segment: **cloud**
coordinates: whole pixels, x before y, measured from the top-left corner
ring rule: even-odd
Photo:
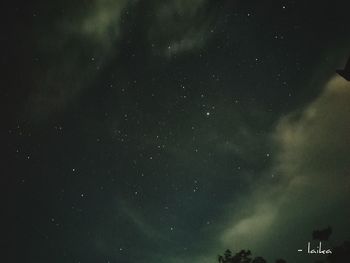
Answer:
[[[350,84],[336,75],[327,83],[322,94],[303,111],[287,115],[280,120],[273,135],[277,148],[273,166],[262,180],[256,184],[254,192],[243,202],[243,206],[231,216],[220,236],[223,246],[231,247],[232,245],[251,248],[263,253],[267,249],[271,250],[267,254],[272,255],[271,239],[279,239],[278,232],[286,237],[285,245],[293,247],[293,235],[298,234],[308,235],[315,228],[329,224],[338,224],[345,223],[338,219],[350,214],[349,208],[343,207],[342,211],[337,210],[349,196],[350,182],[349,170],[350,156]],[[322,216],[328,213],[335,213],[336,217],[332,222],[325,222]],[[291,232],[294,223],[295,228],[300,227],[299,233]]]
[[[350,83],[335,75],[325,86],[323,92],[311,103],[306,108],[282,117],[279,121],[271,137],[275,143],[274,161],[271,167],[261,175],[262,179],[257,181],[247,194],[227,205],[221,221],[222,226],[218,226],[212,230],[212,239],[206,251],[201,254],[186,258],[175,258],[173,262],[212,262],[217,254],[228,248],[235,251],[241,249],[251,249],[256,256],[261,255],[270,260],[274,260],[279,257],[295,260],[296,250],[310,239],[312,230],[330,225],[339,230],[332,235],[340,239],[345,238],[348,233],[341,233],[350,215],[348,204],[350,185]],[[329,222],[329,214],[335,215]]]
[[[133,208],[124,201],[119,205],[122,209],[123,214],[136,228],[140,233],[148,239],[151,240],[157,240],[157,242],[161,242],[168,241],[168,238],[161,233],[161,232],[157,230],[157,228],[148,223],[144,216],[137,212],[137,210]]]
[[[64,16],[60,17],[53,17],[45,23],[40,24],[40,28],[36,28],[35,30],[47,32],[37,39],[36,46],[38,57],[38,61],[43,64],[36,76],[35,87],[29,100],[28,106],[30,109],[30,114],[36,119],[45,119],[52,113],[63,111],[75,99],[80,95],[82,91],[91,86],[110,58],[114,58],[117,46],[116,44],[120,39],[120,30],[122,13],[131,2],[124,0],[117,1],[107,0],[98,0],[87,6],[82,5],[75,9],[71,8],[66,11]]]
[[[147,8],[151,14],[148,18],[151,21],[147,28],[149,35],[149,41],[153,44],[158,45],[164,55],[171,55],[190,50],[194,48],[202,46],[206,37],[208,22],[211,19],[205,11],[207,7],[208,0],[194,0],[190,1],[182,0],[169,0],[167,1],[153,1],[148,4]],[[116,1],[112,0],[97,0],[86,15],[77,23],[72,26],[73,30],[77,33],[87,37],[100,45],[112,45],[116,40],[120,40],[121,28],[123,24],[129,22],[122,19],[123,13],[129,8],[129,12],[133,13],[138,6],[143,4],[136,0],[131,1],[123,0]],[[138,19],[134,21],[138,24]]]
[[[36,47],[39,61],[43,64],[35,77],[35,87],[29,99],[28,110],[33,118],[44,119],[54,112],[64,111],[69,104],[80,95],[82,91],[92,86],[105,67],[112,63],[114,68],[123,67],[122,63],[118,59],[120,43],[124,41],[130,41],[127,34],[123,35],[123,27],[132,23],[136,34],[139,28],[144,28],[146,33],[138,36],[140,43],[144,41],[150,44],[144,46],[144,52],[153,52],[165,59],[202,46],[207,38],[208,27],[211,15],[206,11],[207,0],[183,1],[185,0],[154,1],[144,6],[147,10],[143,11],[143,2],[136,0],[131,1],[123,0],[97,0],[89,4],[67,9],[63,16],[53,17],[35,29],[39,32],[47,32],[37,37]],[[136,12],[141,8],[143,12]],[[148,46],[153,49],[147,50]]]
[[[209,29],[212,17],[212,13],[207,13],[208,4],[208,0],[195,0],[191,1],[181,0],[175,1],[162,1],[157,4],[154,9],[154,18],[149,29],[149,41],[156,47],[156,51],[168,57],[180,54],[180,53],[202,47],[210,34]]]
[[[112,45],[116,39],[120,38],[120,31],[122,14],[128,5],[137,1],[117,0],[119,1],[109,0],[97,0],[94,4],[90,11],[75,27],[76,31],[81,34],[88,36],[92,41],[94,41],[100,45]]]

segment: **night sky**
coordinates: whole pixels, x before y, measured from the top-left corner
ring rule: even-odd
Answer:
[[[6,251],[1,262],[52,263],[115,263],[214,263],[225,250],[251,249],[254,256],[262,256],[271,262],[279,258],[298,263],[313,262],[313,256],[299,253],[297,249],[306,246],[313,230],[332,226],[331,246],[350,239],[350,83],[335,74],[335,70],[344,66],[350,53],[349,15],[350,5],[347,1],[317,1],[151,0],[35,1],[9,1],[3,13],[2,34],[1,120],[2,189],[5,198],[2,246]]]

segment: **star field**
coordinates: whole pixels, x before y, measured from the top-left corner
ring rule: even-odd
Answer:
[[[260,2],[193,0],[145,1],[97,0],[92,2],[63,1],[22,3],[8,3],[4,35],[2,95],[3,119],[2,129],[3,183],[6,205],[5,245],[7,252],[4,262],[120,262],[216,262],[216,255],[228,248],[233,250],[248,249],[272,262],[281,256],[289,262],[310,262],[295,252],[297,247],[309,239],[312,230],[332,224],[335,240],[349,239],[350,230],[346,221],[350,213],[347,203],[350,184],[347,166],[349,162],[349,83],[335,75],[335,69],[342,66],[349,54],[348,14],[346,1],[274,1]]]

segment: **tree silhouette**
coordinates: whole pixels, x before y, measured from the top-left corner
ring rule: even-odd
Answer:
[[[224,252],[223,256],[219,255],[218,260],[219,263],[268,263],[265,259],[259,256],[252,259],[252,254],[250,250],[243,250],[233,255],[231,251],[228,249]],[[343,263],[350,262],[350,241],[345,241],[342,245],[336,246],[331,249],[332,253],[328,255],[322,260],[315,261],[314,263]],[[312,236],[314,240],[324,241],[328,241],[330,236],[332,233],[332,229],[329,225],[327,228],[320,230],[316,230],[312,232]],[[287,263],[284,259],[277,259],[274,263]]]
[[[242,250],[237,253],[234,255],[231,254],[233,253],[229,250],[226,250],[223,256],[219,255],[218,258],[218,262],[221,263],[267,263],[267,262],[264,258],[260,257],[255,257],[257,258],[252,259],[252,254],[250,250]],[[286,263],[284,262],[279,262],[282,263]]]
[[[350,260],[350,243],[349,241],[345,241],[342,245],[335,247],[332,250],[332,254],[330,254],[327,258],[327,262],[332,263],[342,263],[349,262]]]
[[[342,263],[349,262],[350,260],[350,243],[349,241],[345,241],[342,245],[336,246],[331,249],[332,253],[327,256],[326,261],[318,260],[320,261],[314,262],[317,263],[325,263],[323,262],[332,263]],[[317,240],[324,241],[328,241],[330,236],[332,233],[332,229],[329,225],[326,229],[320,230],[316,230],[312,232],[312,237]]]
[[[253,263],[267,263],[267,262],[264,258],[260,257],[256,257],[252,262]]]
[[[329,226],[325,229],[321,230],[317,230],[313,231],[312,236],[314,240],[324,241],[328,241],[329,238],[332,232],[332,228]]]
[[[231,261],[232,259],[232,252],[228,249],[224,252],[224,256],[219,255],[218,258],[218,262],[221,263],[228,263],[233,261]]]
[[[250,263],[252,260],[252,258],[250,258],[251,254],[251,251],[249,250],[242,250],[234,255],[235,256],[232,256],[232,252],[230,250],[226,250],[223,256],[219,255],[218,258],[218,262],[221,263]]]

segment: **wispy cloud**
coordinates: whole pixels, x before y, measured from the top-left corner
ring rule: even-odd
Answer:
[[[325,86],[322,94],[300,112],[291,113],[281,118],[271,136],[275,142],[274,160],[272,166],[266,171],[262,171],[263,177],[256,182],[251,191],[228,206],[221,222],[223,226],[216,229],[217,233],[212,235],[211,245],[205,253],[175,262],[211,262],[215,259],[215,255],[228,248],[235,250],[244,249],[252,249],[254,253],[265,256],[273,260],[278,257],[287,257],[292,253],[308,239],[312,230],[330,224],[335,227],[342,224],[345,219],[339,221],[339,217],[348,218],[350,212],[346,204],[349,197],[350,181],[350,136],[350,83],[335,75]],[[324,221],[323,216],[336,211],[337,217],[332,222]],[[275,254],[278,249],[280,254]]]
[[[345,199],[349,196],[350,181],[348,165],[350,161],[350,142],[348,134],[350,134],[350,84],[336,75],[325,86],[323,93],[300,113],[293,113],[281,118],[273,135],[277,147],[273,166],[262,179],[257,182],[253,193],[244,201],[241,209],[235,210],[232,216],[232,221],[228,219],[227,226],[220,236],[222,243],[229,247],[233,244],[242,247],[252,247],[260,251],[272,245],[269,240],[277,237],[276,229],[280,229],[283,233],[287,233],[289,228],[294,224],[301,228],[300,233],[308,235],[309,228],[328,223],[317,217],[333,210],[332,205]],[[311,222],[315,222],[315,226],[300,226],[300,222]],[[344,213],[350,214],[345,208]],[[285,238],[290,238],[291,233]],[[290,242],[288,246],[294,246]],[[327,222],[330,224],[338,222]]]

